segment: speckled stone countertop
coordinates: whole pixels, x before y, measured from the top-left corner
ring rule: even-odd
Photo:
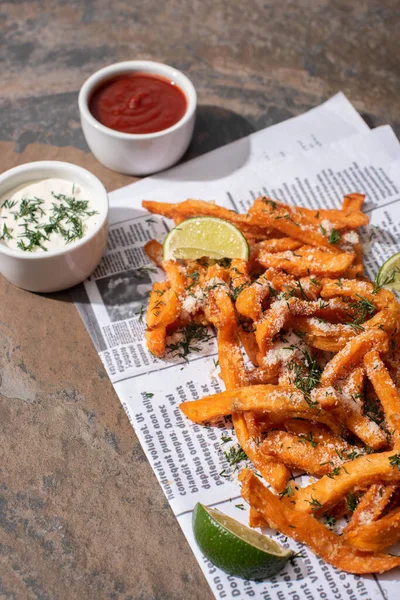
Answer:
[[[80,128],[76,95],[85,78],[98,68],[120,60],[145,58],[170,63],[189,74],[197,89],[200,103],[194,140],[187,156],[194,156],[311,108],[341,89],[372,126],[389,122],[400,135],[400,36],[400,6],[398,0],[250,0],[246,2],[207,0],[176,0],[136,2],[129,0],[3,0],[0,4],[0,49],[1,71],[0,116],[0,157],[2,170],[30,160],[51,159],[69,160],[91,169],[112,190],[133,180],[104,169],[89,153]],[[211,600],[212,595],[179,528],[68,294],[36,295],[15,288],[0,279],[0,599],[76,600]]]

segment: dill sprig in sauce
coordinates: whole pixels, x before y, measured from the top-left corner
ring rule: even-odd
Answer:
[[[14,240],[18,249],[26,252],[30,252],[40,249],[44,251],[48,251],[47,243],[50,242],[50,236],[57,234],[63,238],[64,243],[68,244],[82,238],[86,232],[85,220],[99,212],[89,208],[89,200],[77,198],[79,191],[73,183],[71,193],[58,193],[50,188],[51,192],[51,207],[43,198],[39,192],[30,195],[27,189],[27,197],[22,197],[19,201],[15,199],[7,199],[3,201],[0,208],[5,213],[1,215],[3,219],[8,219],[8,223],[0,224],[0,241],[8,242]],[[10,228],[10,219],[15,223],[15,227]],[[47,189],[47,199],[49,194]]]

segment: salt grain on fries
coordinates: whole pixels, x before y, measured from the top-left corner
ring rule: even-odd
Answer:
[[[227,391],[180,405],[185,415],[195,423],[206,423],[230,414],[241,447],[265,481],[267,487],[248,469],[241,472],[242,496],[250,504],[250,527],[271,526],[309,546],[316,554],[339,569],[358,574],[386,571],[400,565],[400,558],[379,552],[400,540],[400,396],[397,390],[400,374],[397,345],[400,341],[400,307],[392,292],[380,288],[363,275],[361,247],[358,228],[368,223],[368,217],[360,211],[364,197],[358,193],[345,196],[341,210],[314,210],[289,206],[260,196],[245,215],[197,199],[175,204],[145,201],[142,206],[179,223],[190,217],[211,216],[228,220],[241,230],[250,244],[250,261],[238,260],[210,261],[206,259],[162,262],[162,246],[153,239],[144,248],[151,259],[166,272],[166,281],[153,285],[147,316],[147,343],[150,351],[159,358],[169,351],[174,356],[186,356],[200,341],[210,339],[205,326],[213,325],[217,332],[220,372]],[[302,489],[290,481],[291,468],[318,478]],[[345,515],[348,522],[340,536],[329,528],[336,517]],[[242,350],[247,353],[252,367],[245,364]],[[168,344],[167,335],[177,341]]]

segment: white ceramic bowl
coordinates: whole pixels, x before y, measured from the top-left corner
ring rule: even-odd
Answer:
[[[88,171],[74,164],[55,161],[41,161],[24,164],[7,171],[0,175],[0,197],[21,185],[48,178],[59,178],[69,180],[85,187],[96,199],[96,209],[99,213],[98,223],[94,229],[80,240],[67,245],[61,249],[44,252],[29,253],[9,248],[0,242],[0,273],[13,284],[24,289],[35,292],[53,292],[69,288],[85,280],[94,270],[100,261],[107,241],[108,223],[108,195],[102,183]]]
[[[194,127],[197,98],[195,88],[191,82],[183,73],[172,67],[161,63],[149,61],[127,61],[113,64],[98,71],[88,78],[83,85],[79,94],[79,106],[82,128],[87,142],[90,149],[99,162],[111,169],[129,175],[147,175],[170,167],[180,159],[188,147],[192,137]],[[127,74],[133,72],[139,72],[163,76],[175,82],[185,94],[187,101],[187,108],[183,117],[174,125],[164,130],[158,132],[145,134],[133,134],[116,131],[103,125],[93,117],[88,108],[89,101],[94,90],[105,81],[119,75]]]

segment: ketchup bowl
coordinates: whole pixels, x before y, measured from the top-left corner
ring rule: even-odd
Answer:
[[[166,169],[176,163],[183,155],[190,144],[194,127],[197,98],[195,89],[192,83],[184,74],[173,67],[153,61],[127,61],[113,64],[97,71],[86,80],[80,91],[78,99],[82,129],[88,145],[96,159],[111,170],[130,175],[146,175]]]

